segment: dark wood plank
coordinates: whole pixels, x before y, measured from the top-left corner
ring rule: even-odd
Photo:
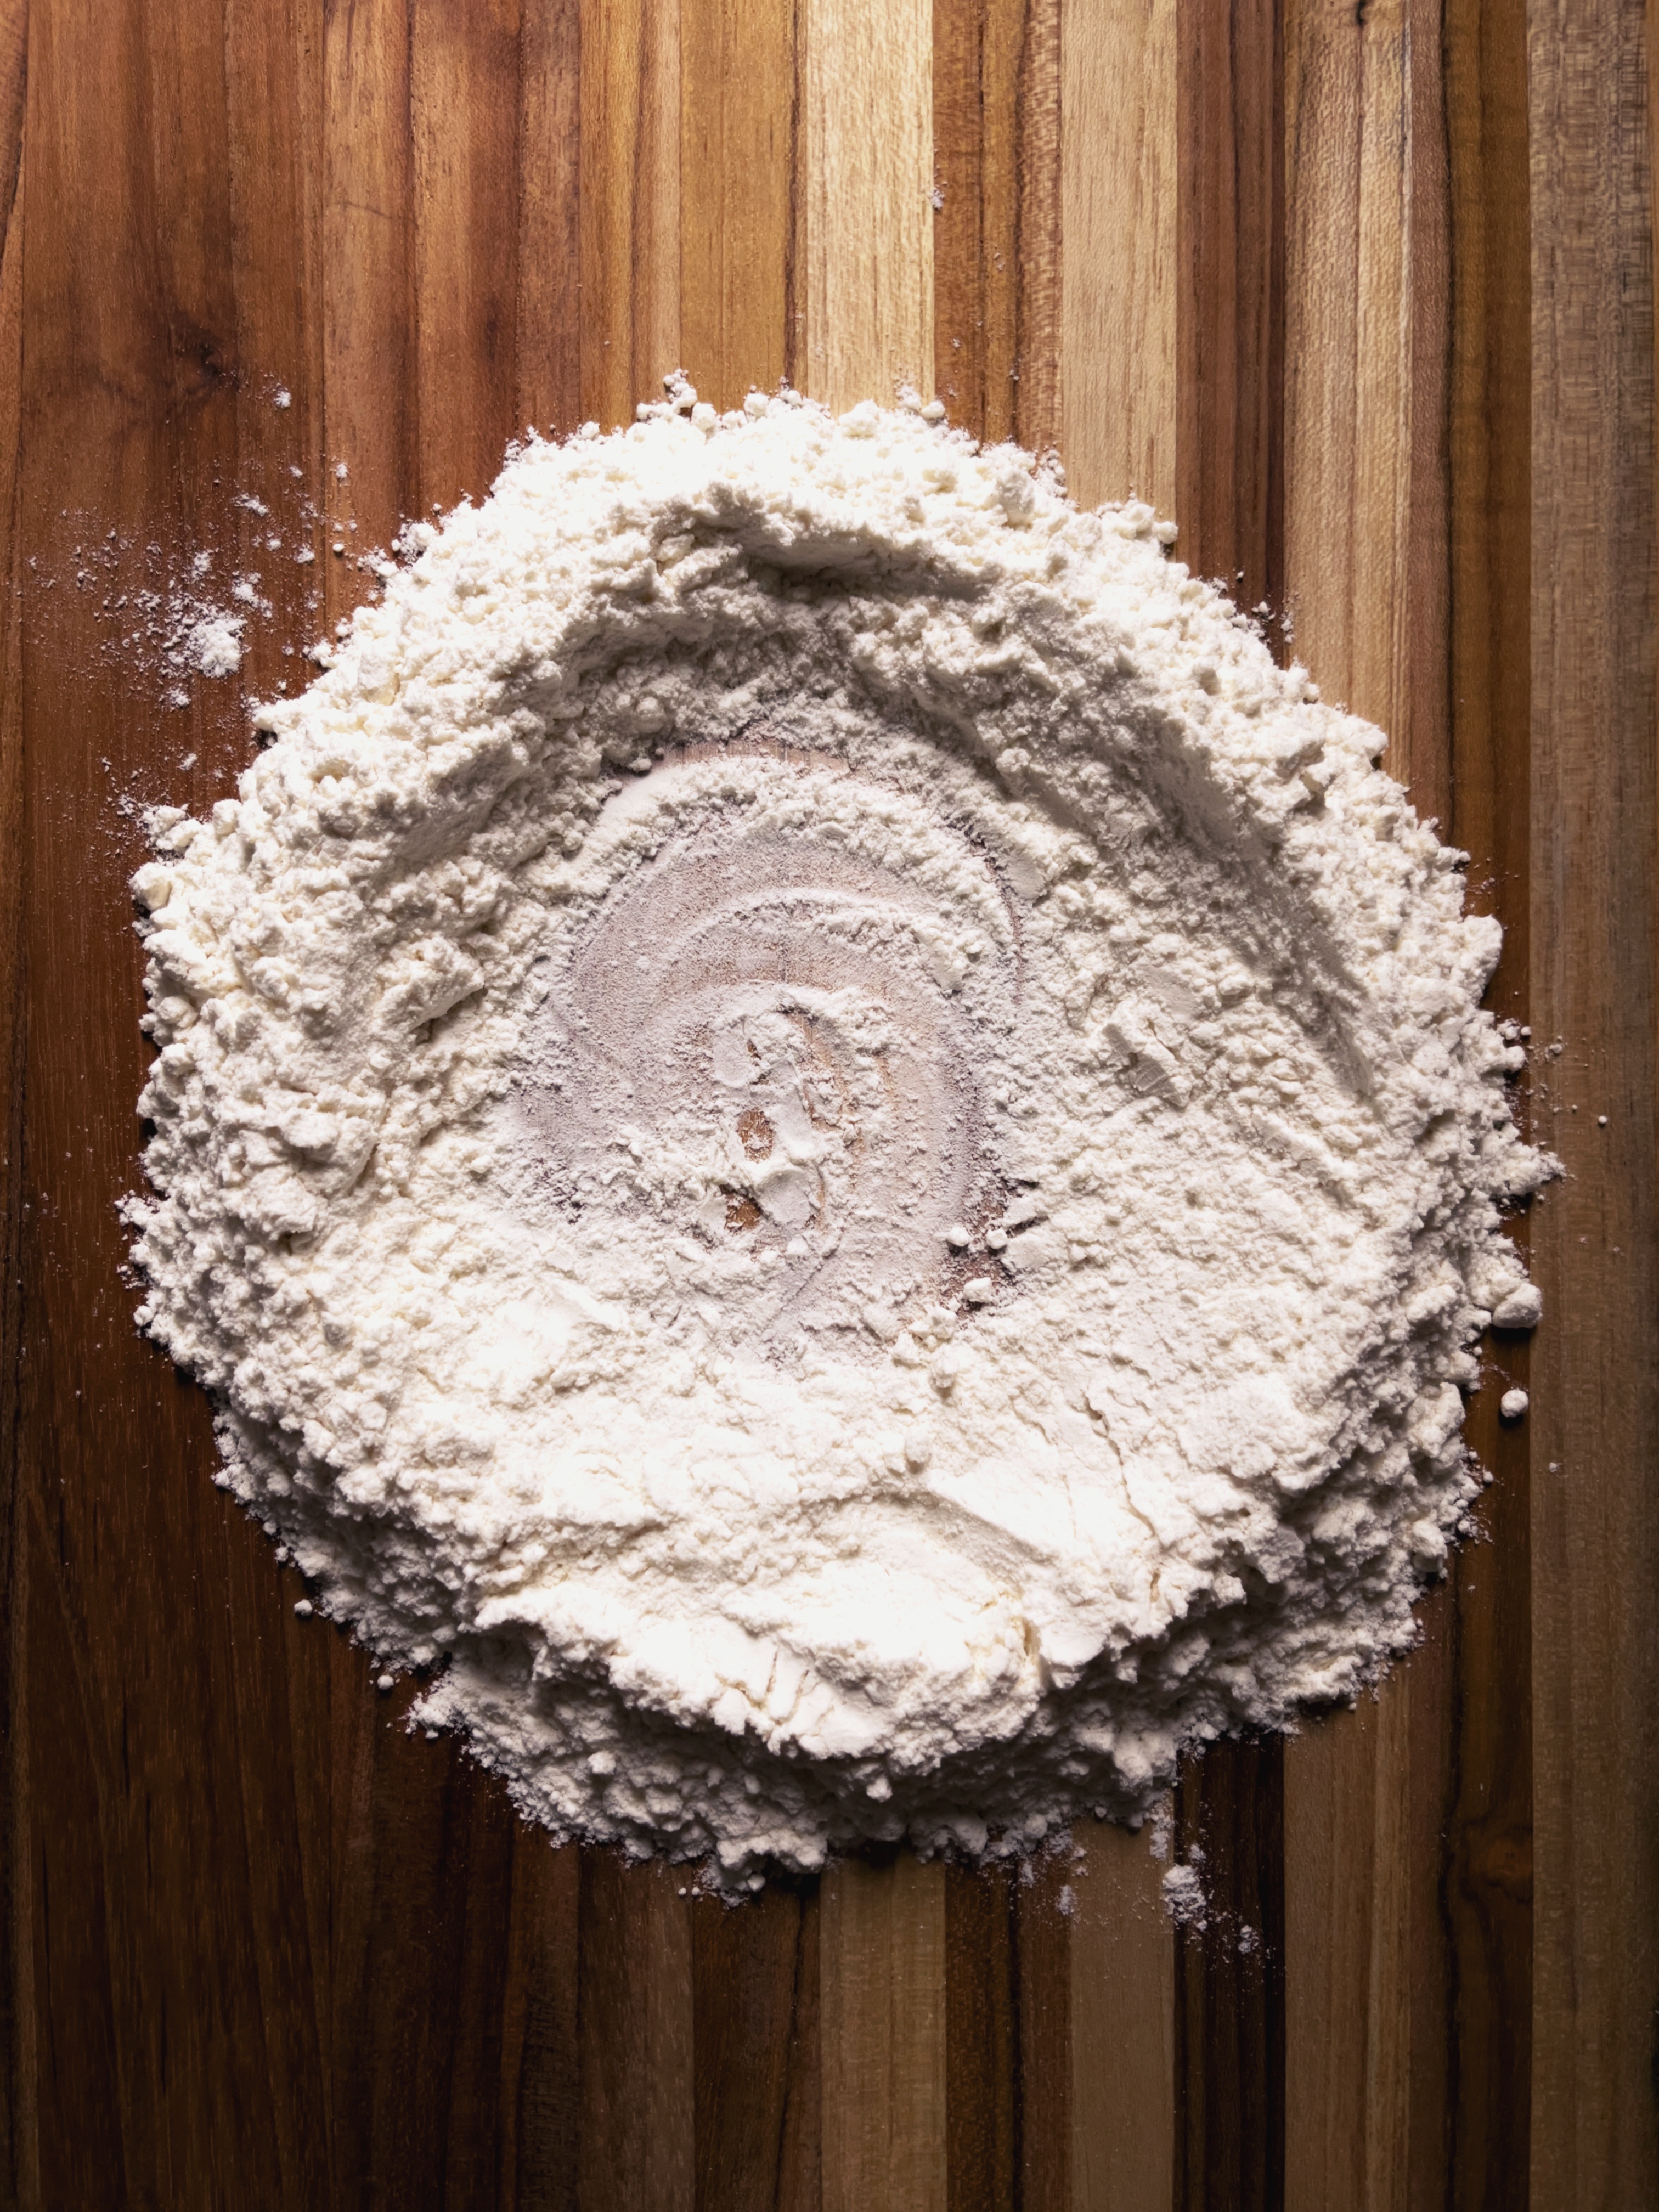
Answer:
[[[16,1453],[23,1307],[21,1277],[23,1181],[22,880],[10,857],[21,852],[23,797],[22,776],[21,463],[22,340],[22,155],[27,96],[27,14],[21,1],[0,12],[0,569],[9,588],[0,654],[0,854],[7,857],[0,881],[0,1069],[5,1103],[0,1130],[0,1605],[6,1626],[0,1640],[0,2192],[15,2203],[37,2190],[33,2106],[33,1988],[27,1926],[21,1741],[16,1725],[23,1659],[21,1548],[16,1541]]]
[[[462,9],[446,0],[410,0],[410,129],[413,149],[411,283],[419,419],[419,501],[422,509],[485,494],[499,469],[506,444],[523,426],[517,354],[520,318],[520,0],[472,0]]]
[[[552,1849],[544,1833],[520,1826],[516,1834],[510,1923],[506,1936],[507,1975],[502,1996],[501,2074],[503,2097],[500,2202],[512,2212],[574,2212],[579,2112],[579,1927],[581,1865],[574,1848]]]
[[[1449,835],[1470,853],[1470,902],[1502,920],[1505,940],[1489,1000],[1501,1012],[1527,1021],[1529,934],[1528,738],[1530,681],[1530,295],[1525,6],[1518,0],[1455,0],[1445,15],[1446,107],[1452,220],[1449,448],[1451,786]],[[1445,2101],[1449,2126],[1446,2201],[1462,2209],[1526,2205],[1530,2164],[1532,1809],[1530,1676],[1529,1424],[1501,1423],[1496,1407],[1504,1387],[1530,1384],[1528,1340],[1504,1340],[1466,1423],[1469,1445],[1494,1479],[1480,1514],[1481,1540],[1457,1555],[1450,1607],[1454,1721],[1445,1821],[1443,1893],[1452,2029]],[[1529,1226],[1522,1218],[1513,1231],[1524,1247]]]
[[[1655,1176],[1655,603],[1653,214],[1647,19],[1632,0],[1547,0],[1528,10],[1532,233],[1531,1016],[1539,1041],[1563,1047],[1539,1085],[1546,1127],[1569,1172],[1534,1209],[1532,1244],[1547,1318],[1533,1347],[1532,1587],[1534,1830],[1532,2199],[1534,2212],[1650,2203],[1659,2197],[1659,2142],[1653,2103],[1652,2032],[1659,1974],[1659,1650],[1651,1631],[1659,1575],[1659,1520],[1653,1512],[1655,1437],[1659,1434],[1659,1218]]]
[[[737,1907],[705,1897],[692,1905],[692,1987],[696,2112],[696,2192],[698,2212],[815,2212],[822,2194],[817,2154],[818,2079],[817,2035],[817,1921],[815,1884],[796,1887],[780,1884]]]
[[[1022,2212],[1090,2212],[1075,2185],[1071,1945],[1070,1853],[1063,1850],[1025,1865],[1016,1875],[1019,2135],[1017,2203]]]
[[[15,1438],[22,1663],[9,1723],[21,1798],[12,1820],[15,1922],[33,1998],[22,2179],[42,2203],[211,2202],[224,2171],[282,2172],[253,1936],[247,1838],[236,1790],[215,1786],[238,1769],[230,1629],[215,1562],[229,1517],[205,1483],[212,1456],[204,1407],[132,1333],[115,1201],[135,1181],[138,964],[125,881],[137,842],[115,802],[155,787],[188,746],[220,763],[235,748],[234,696],[160,727],[155,684],[118,649],[102,605],[111,576],[177,541],[214,503],[215,477],[238,453],[234,252],[218,16],[65,6],[31,11],[23,319],[23,824],[17,857],[25,872],[21,1388]],[[220,2060],[228,2047],[252,2062],[240,2082]]]
[[[1058,435],[1059,190],[1059,15],[1055,0],[936,0],[933,13],[933,94],[937,198],[933,228],[935,386],[953,420],[988,441],[1013,438],[1038,451],[1052,448]]]
[[[1024,2057],[1019,2038],[1019,1952],[1014,1871],[1000,1868],[986,1872],[951,1866],[945,1878],[947,2202],[950,2212],[1009,2212],[1018,2204],[1022,2160],[1020,2088]]]
[[[614,1852],[591,1849],[582,1851],[579,1998],[580,2100],[576,2200],[582,2212],[692,2212],[696,2194],[691,1911],[684,1870],[661,1863],[629,1867]]]
[[[1220,1741],[1187,1767],[1176,1797],[1176,1848],[1178,1859],[1199,1866],[1206,1904],[1206,1924],[1184,1931],[1178,1952],[1176,1983],[1176,2110],[1174,2203],[1179,2209],[1226,2203],[1245,2212],[1270,2212],[1285,2200],[1283,1742],[1276,1738]]]
[[[1281,637],[1284,595],[1285,106],[1283,23],[1277,0],[1183,0],[1178,19],[1175,473],[1179,556],[1198,574],[1218,578],[1243,605],[1262,609],[1267,634]],[[1182,1856],[1200,1851],[1210,1923],[1182,1938],[1176,1970],[1176,2205],[1278,2206],[1284,2191],[1284,1814],[1282,1755],[1278,1743],[1218,1742],[1186,1768],[1177,1796],[1176,1844]]]
[[[1219,579],[1241,605],[1263,611],[1272,626],[1284,614],[1283,422],[1285,191],[1283,22],[1279,0],[1184,0],[1180,21],[1177,344],[1176,518],[1181,526],[1178,555],[1199,574]]]

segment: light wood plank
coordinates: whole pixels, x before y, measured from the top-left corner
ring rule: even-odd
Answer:
[[[838,408],[870,398],[889,402],[901,380],[931,390],[933,334],[931,16],[929,0],[799,0],[798,63],[803,94],[795,250],[801,274],[798,371],[804,390]],[[905,1852],[884,1867],[848,1859],[823,1879],[820,1918],[822,2198],[823,2212],[944,2212],[946,2189],[945,1879],[943,1863],[921,1864]]]
[[[683,363],[701,396],[723,409],[735,404],[752,388],[774,389],[786,374],[793,241],[793,192],[795,158],[794,0],[682,0],[682,212],[681,249]]]
[[[1389,768],[1407,783],[1420,812],[1443,817],[1451,795],[1447,481],[1448,218],[1438,9],[1413,0],[1380,0],[1358,19],[1322,0],[1294,0],[1285,16],[1286,194],[1285,568],[1294,648],[1325,690],[1389,731]],[[1430,1645],[1353,1714],[1312,1723],[1285,1753],[1286,2212],[1309,2212],[1337,2202],[1400,2212],[1443,2185],[1449,2052],[1443,1928],[1437,1902],[1454,1685],[1444,1644],[1450,1613],[1443,1601],[1425,1613]]]
[[[1062,451],[1072,491],[1085,506],[1136,495],[1170,515],[1176,497],[1176,380],[1177,81],[1176,0],[1068,0],[1061,18],[1061,214],[1060,398]]]
[[[1655,1177],[1655,471],[1651,178],[1644,15],[1637,0],[1535,0],[1528,14],[1533,225],[1532,1018],[1535,1035],[1565,1047],[1546,1074],[1546,1127],[1569,1172],[1535,1208],[1532,1243],[1546,1316],[1534,1345],[1533,1678],[1535,1806],[1532,2212],[1601,2212],[1659,2201],[1659,2142],[1652,2098],[1653,2006],[1659,1983],[1659,1651],[1652,1627],[1659,1578],[1659,1516],[1654,1512],[1659,1243]]]
[[[1409,783],[1420,813],[1443,815],[1447,799],[1447,705],[1444,672],[1445,528],[1446,174],[1435,0],[1376,0],[1359,14],[1327,0],[1288,0],[1285,28],[1287,199],[1285,382],[1286,569],[1296,651],[1328,692],[1389,731],[1390,770]]]
[[[632,419],[638,402],[660,397],[661,380],[680,366],[680,84],[679,9],[646,0],[581,0],[580,89],[581,401],[584,414],[607,428]]]
[[[1060,294],[1058,337],[1060,451],[1073,495],[1085,506],[1138,495],[1169,515],[1176,500],[1177,426],[1177,28],[1176,0],[1065,0],[1059,25]],[[1070,2178],[1073,2212],[1104,2212],[1170,2202],[1175,2162],[1175,1931],[1158,1896],[1162,1867],[1151,1855],[1148,1837],[1093,1822],[1074,1836],[1084,1854],[1073,1884],[1077,1905],[1070,1926]]]
[[[931,0],[800,0],[804,160],[799,181],[804,226],[803,329],[800,373],[804,390],[838,410],[869,397],[889,404],[902,384],[931,394],[933,374],[932,28]]]
[[[945,2033],[945,1905],[943,1868],[902,1853],[888,1867],[848,1859],[824,1877],[822,1903],[823,2212],[945,2212],[946,2085]]]
[[[1176,2096],[1175,1946],[1159,1888],[1168,1862],[1152,1856],[1150,1831],[1134,1833],[1112,1823],[1082,1823],[1073,1838],[1079,1854],[1068,1875],[1073,1900],[1070,1921],[1072,2212],[1138,2212],[1171,2203]]]

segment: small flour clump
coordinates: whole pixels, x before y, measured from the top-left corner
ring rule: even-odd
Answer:
[[[132,1204],[147,1328],[217,1399],[224,1475],[382,1664],[430,1670],[414,1720],[457,1729],[551,1831],[713,1861],[729,1885],[875,1838],[972,1854],[1027,1850],[1085,1808],[1141,1817],[1187,1745],[1353,1694],[1413,1639],[1412,1607],[1477,1492],[1460,1430],[1482,1328],[1539,1318],[1500,1217],[1541,1178],[1505,1100],[1522,1055],[1479,1007],[1499,931],[1464,912],[1459,864],[1376,765],[1382,737],[1279,665],[1227,600],[1171,560],[1147,507],[1082,512],[1019,450],[978,447],[917,406],[830,414],[787,392],[720,416],[681,385],[628,430],[519,450],[485,501],[407,534],[407,558],[306,694],[257,710],[270,747],[206,820],[157,817],[157,857],[138,873],[155,1057],[143,1098],[152,1198]]]

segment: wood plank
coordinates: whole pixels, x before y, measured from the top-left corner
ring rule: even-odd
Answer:
[[[238,370],[235,474],[270,511],[237,508],[234,559],[274,610],[270,623],[249,625],[240,682],[259,693],[296,688],[295,647],[320,629],[325,487],[321,266],[324,238],[323,41],[303,5],[258,6],[237,0],[225,18],[224,79]],[[265,2076],[281,2185],[300,2195],[326,2189],[331,2160],[334,2013],[330,1986],[329,1652],[318,1638],[302,1635],[290,1609],[303,1591],[295,1575],[272,1576],[268,1547],[240,1515],[206,1508],[219,1540],[209,1562],[230,1625],[230,1667],[222,1691],[237,1723],[234,1777],[246,1874],[250,1939],[261,2011],[261,2044],[246,2055],[247,2076],[232,2094],[256,2097]],[[249,753],[245,728],[209,733],[191,726],[188,801],[199,810],[223,793]],[[223,467],[214,507],[189,517],[190,531],[222,532]],[[189,1468],[193,1482],[204,1483],[211,1462],[205,1449]]]
[[[1452,799],[1447,420],[1449,362],[1449,188],[1438,9],[1403,0],[1352,14],[1299,0],[1285,14],[1286,216],[1285,567],[1295,649],[1325,690],[1389,731],[1389,768],[1407,783],[1420,812],[1445,818]],[[1286,2205],[1409,2206],[1445,2191],[1454,2071],[1451,1975],[1441,1894],[1455,1704],[1449,1607],[1443,1596],[1423,1609],[1427,1645],[1356,1711],[1314,1724],[1285,1747]]]
[[[576,2145],[580,2130],[579,1982],[580,1859],[575,1849],[552,1850],[544,1833],[520,1824],[515,1833],[509,1919],[504,1945],[507,1969],[501,1997],[501,2114],[499,2171],[503,2212],[575,2212]]]
[[[581,419],[580,257],[579,207],[580,102],[580,0],[538,0],[520,15],[518,147],[517,418],[520,425],[568,434]]]
[[[1060,347],[1062,449],[1072,493],[1085,505],[1134,495],[1170,515],[1176,504],[1177,167],[1176,0],[1074,0],[1061,17],[1061,233],[1064,242]]]
[[[1178,61],[1176,379],[1178,399],[1175,514],[1181,526],[1179,555],[1197,574],[1220,579],[1242,606],[1282,614],[1284,541],[1283,436],[1285,181],[1282,19],[1278,0],[1184,0]]]
[[[819,1952],[818,1903],[815,1887],[776,1884],[737,1907],[705,1897],[692,1905],[696,2203],[699,2212],[816,2212],[822,2197],[818,2138],[821,2112],[817,1996]]]
[[[0,566],[10,588],[0,653],[0,852],[8,857],[0,892],[0,1068],[5,1102],[0,1132],[0,1435],[18,1436],[21,1351],[25,1319],[21,1276],[24,1189],[24,1062],[21,871],[9,860],[21,851],[23,815],[21,483],[21,480],[23,144],[27,96],[27,15],[21,3],[0,10]],[[22,1692],[23,1547],[16,1542],[16,1457],[12,1449],[0,1455],[0,1603],[7,1626],[0,1640],[0,1707],[7,1737],[0,1759],[0,2193],[15,2203],[39,2203],[40,2186],[33,2104],[36,2053],[27,1817],[21,1734],[15,1725]]]
[[[1275,2212],[1285,2198],[1285,2159],[1283,1745],[1278,1737],[1217,1742],[1184,1766],[1176,1797],[1176,1848],[1182,1861],[1200,1866],[1206,1909],[1205,1925],[1184,1931],[1174,1961],[1176,2091],[1173,2201],[1177,2207],[1202,2207],[1224,2201],[1244,2212]]]
[[[787,368],[797,164],[794,34],[796,0],[682,0],[681,255],[683,364],[701,395],[722,409],[738,404],[750,388],[775,389]]]
[[[575,2196],[582,2212],[692,2212],[696,2201],[696,2098],[692,2039],[692,1933],[684,1872],[663,1863],[629,1867],[611,1851],[592,1850],[582,1852],[580,1993],[580,2130]]]
[[[1376,0],[1359,14],[1326,0],[1287,0],[1285,17],[1287,208],[1285,561],[1297,652],[1328,691],[1388,729],[1391,770],[1409,784],[1420,813],[1443,817],[1449,797],[1444,621],[1447,586],[1445,540],[1446,210],[1437,0]]]
[[[1524,1023],[1528,1018],[1530,328],[1525,5],[1522,0],[1456,0],[1446,9],[1444,55],[1452,228],[1449,441],[1451,837],[1470,852],[1470,902],[1503,920],[1505,943],[1488,1002]],[[1530,2132],[1532,1778],[1530,1677],[1529,1423],[1502,1424],[1496,1403],[1504,1387],[1529,1384],[1529,1345],[1525,1338],[1505,1340],[1465,1424],[1469,1446],[1495,1478],[1480,1512],[1483,1540],[1458,1554],[1450,1601],[1454,1705],[1442,1883],[1453,2033],[1445,2196],[1460,2208],[1527,2203]],[[1523,1217],[1513,1231],[1524,1246],[1529,1228]]]
[[[1281,9],[1270,0],[1182,0],[1176,69],[1176,515],[1180,559],[1197,574],[1217,577],[1242,604],[1261,610],[1269,637],[1282,636],[1284,524],[1283,443],[1285,332],[1284,58]],[[1279,1742],[1217,1742],[1184,1767],[1176,1799],[1175,1844],[1184,1859],[1197,1854],[1208,1906],[1205,1925],[1184,1931],[1175,1966],[1176,2122],[1173,2190],[1176,2204],[1279,2205],[1284,2187],[1284,1764]]]
[[[500,469],[505,446],[522,426],[518,377],[520,0],[483,0],[458,9],[444,0],[410,0],[410,125],[413,145],[411,267],[417,418],[419,508],[483,496]]]
[[[1176,503],[1179,393],[1178,297],[1174,260],[1179,220],[1177,25],[1175,0],[1073,0],[1061,16],[1060,444],[1072,494],[1085,505],[1141,495],[1168,515]],[[1176,1938],[1158,1889],[1163,1869],[1140,1838],[1097,1822],[1079,1835],[1084,1856],[1073,1885],[1078,1905],[1070,1926],[1070,2197],[1076,2212],[1176,2202]]]
[[[227,279],[234,253],[219,46],[199,18],[163,23],[129,9],[31,10],[24,201],[22,403],[29,429],[22,492],[22,831],[25,1109],[21,1268],[27,1316],[11,1438],[17,1473],[13,1632],[26,1647],[8,1735],[19,1798],[7,1823],[17,1919],[34,2006],[17,2170],[36,2203],[205,2200],[227,2154],[274,2171],[283,2151],[264,2067],[240,2096],[215,2061],[222,2042],[264,2056],[233,1713],[210,1689],[230,1678],[229,1624],[211,1600],[224,1510],[201,1486],[211,1454],[204,1407],[132,1335],[114,1200],[134,1179],[133,1085],[139,1079],[137,965],[124,879],[138,842],[112,809],[118,796],[167,772],[196,735],[228,750],[234,701],[158,732],[147,684],[101,619],[107,582],[211,505],[214,475],[236,450],[235,320]],[[98,588],[76,588],[77,565],[98,574]]]
[[[823,2212],[945,2212],[947,2087],[945,2048],[945,1897],[943,1868],[901,1851],[886,1865],[853,1857],[836,1863],[823,1878],[821,1911]]]
[[[951,1866],[945,1872],[946,2122],[948,2212],[1002,2212],[1018,2203],[1021,2131],[1020,2086],[1024,2058],[1018,2032],[1018,1929],[1016,1870],[1005,1866],[982,1870]]]
[[[1099,1821],[1082,1824],[1076,1838],[1080,1854],[1069,1875],[1074,1902],[1070,1924],[1071,2175],[1073,2212],[1136,2212],[1175,2203],[1174,2113],[1176,2083],[1175,2026],[1176,1949],[1160,1889],[1168,1859],[1153,1856],[1150,1834]]]
[[[870,397],[889,404],[902,383],[929,395],[933,377],[932,31],[931,0],[799,0],[804,166],[800,176],[803,236],[800,376],[803,389],[839,410]]]
[[[1074,1893],[1070,1887],[1075,1851],[1064,1846],[1022,1867],[1018,1884],[1018,2023],[1021,2058],[1019,2095],[1021,2131],[1018,2205],[1021,2212],[1068,2212],[1073,2200],[1072,2030],[1070,1942]]]
[[[1652,1624],[1659,1547],[1652,1498],[1659,1409],[1653,1319],[1659,1292],[1655,1179],[1655,572],[1652,170],[1644,9],[1629,0],[1538,0],[1529,11],[1534,447],[1532,486],[1532,1018],[1536,1035],[1565,1048],[1545,1074],[1548,1129],[1569,1174],[1534,1209],[1532,1245],[1547,1316],[1533,1348],[1533,1735],[1536,1790],[1532,2172],[1533,2212],[1651,2203],[1659,2196],[1659,2149],[1651,2097],[1651,2026],[1659,1978],[1659,1678]]]
[[[678,9],[651,5],[651,0],[581,0],[580,91],[580,301],[581,408],[605,429],[631,420],[637,403],[660,396],[661,380],[680,365],[680,52]]]
[[[802,108],[795,251],[799,274],[795,370],[806,392],[841,409],[869,396],[887,401],[901,380],[931,389],[933,340],[931,18],[929,0],[884,8],[875,0],[801,0],[797,61]],[[944,2212],[946,2187],[945,1869],[901,1851],[884,1864],[852,1857],[824,1875],[820,1907],[819,1987],[822,2081],[822,2205],[830,2212]]]
[[[418,427],[410,244],[413,160],[410,130],[410,28],[406,0],[388,0],[382,6],[330,10],[324,18],[321,137],[324,168],[322,227],[323,383],[318,393],[329,466],[322,489],[328,524],[356,522],[370,544],[386,545],[418,498]],[[356,599],[348,573],[325,556],[323,578],[330,623]],[[331,465],[343,457],[349,474],[340,480]]]
[[[1037,452],[1053,447],[1058,434],[1059,176],[1059,0],[937,0],[933,9],[933,100],[937,204],[934,225],[934,381],[952,419],[988,441],[1012,437]]]
[[[934,224],[934,386],[956,422],[989,441],[1010,436],[1015,418],[1019,346],[1018,283],[1020,63],[1027,28],[1024,7],[987,5],[984,0],[937,0],[933,11],[933,116],[936,214]]]

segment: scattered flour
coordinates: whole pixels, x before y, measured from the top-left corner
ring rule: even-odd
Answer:
[[[138,873],[156,1058],[143,1098],[154,1199],[132,1205],[148,1329],[216,1395],[226,1481],[386,1665],[432,1669],[414,1721],[458,1729],[552,1830],[715,1860],[732,1884],[874,1837],[967,1851],[1028,1850],[1084,1808],[1144,1817],[1187,1743],[1352,1694],[1413,1639],[1411,1606],[1476,1495],[1459,1431],[1480,1329],[1538,1319],[1499,1212],[1540,1180],[1505,1101],[1523,1054],[1478,1007],[1499,932],[1463,912],[1458,864],[1374,763],[1382,738],[1275,664],[1246,621],[1164,553],[1169,533],[1143,506],[1084,514],[1021,452],[976,448],[918,409],[829,415],[787,394],[720,416],[683,387],[625,433],[526,446],[483,504],[424,526],[307,694],[258,710],[271,745],[206,822],[157,815],[157,858]]]

